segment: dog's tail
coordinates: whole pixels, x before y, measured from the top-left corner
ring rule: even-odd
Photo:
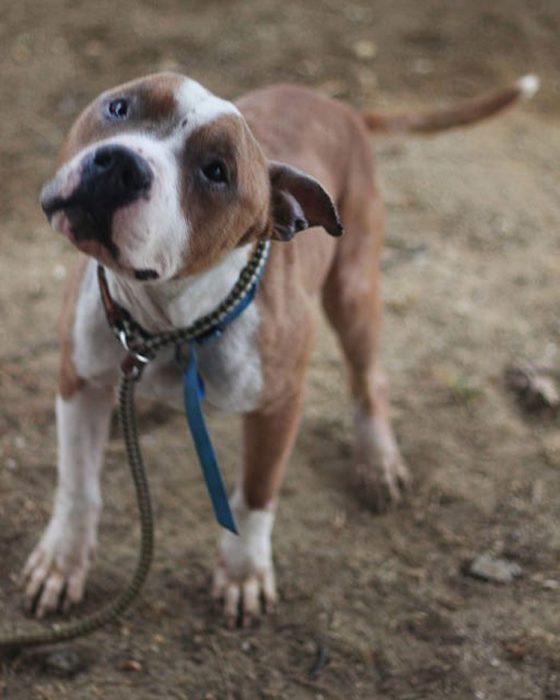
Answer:
[[[429,134],[458,127],[471,125],[496,114],[516,103],[520,99],[531,99],[539,88],[539,80],[536,75],[530,74],[524,76],[508,87],[486,97],[476,99],[459,106],[427,112],[413,113],[400,113],[386,114],[375,112],[367,112],[363,114],[364,121],[370,131],[377,133],[412,133]]]

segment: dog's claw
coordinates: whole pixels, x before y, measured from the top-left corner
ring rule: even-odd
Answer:
[[[223,611],[226,625],[230,630],[239,625],[244,628],[250,627],[264,614],[269,613],[273,610],[276,600],[276,592],[273,569],[269,569],[259,572],[252,572],[242,579],[236,579],[228,574],[223,564],[219,563],[216,568],[214,576],[213,593],[214,598],[223,602]]]
[[[400,454],[396,453],[388,457],[383,457],[379,463],[371,463],[367,461],[359,461],[355,467],[355,472],[358,490],[367,504],[377,512],[384,512],[392,507],[399,505],[403,499],[405,491],[411,482],[411,475]]]
[[[356,444],[354,474],[359,493],[368,506],[378,512],[383,512],[401,502],[406,488],[411,480],[409,471],[401,456],[387,416],[387,409],[381,411],[378,406],[380,417],[375,417],[358,410],[355,417]]]
[[[22,575],[26,611],[40,619],[53,612],[60,611],[64,613],[68,612],[72,606],[80,602],[83,597],[90,556],[88,548],[83,547],[79,548],[79,556],[68,556],[68,552],[62,554],[46,534],[29,557],[24,567]]]

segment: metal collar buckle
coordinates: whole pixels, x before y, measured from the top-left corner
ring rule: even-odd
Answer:
[[[121,328],[115,327],[114,331],[116,336],[126,351],[131,355],[144,364],[146,364],[152,360],[153,358],[146,353],[139,352],[138,350],[132,348],[130,341],[125,329]]]
[[[121,373],[128,379],[135,381],[139,380],[142,375],[144,369],[151,359],[149,359],[135,353],[129,352],[122,361],[121,366]]]

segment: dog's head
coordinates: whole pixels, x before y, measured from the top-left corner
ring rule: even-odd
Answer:
[[[62,150],[60,167],[54,178],[43,187],[41,204],[53,227],[68,237],[76,247],[119,273],[141,280],[166,280],[202,271],[215,263],[229,250],[257,239],[270,238],[288,240],[301,229],[320,224],[332,235],[340,235],[342,230],[331,198],[316,180],[288,166],[268,161],[242,115],[234,105],[213,95],[196,82],[176,74],[164,73],[137,80],[102,94],[85,109],[72,128]]]

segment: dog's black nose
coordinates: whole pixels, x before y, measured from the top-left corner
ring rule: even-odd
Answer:
[[[68,197],[61,197],[56,179],[44,187],[41,196],[41,204],[49,219],[57,212],[62,211],[66,214],[75,241],[90,239],[96,240],[106,247],[113,256],[117,257],[118,250],[112,236],[112,223],[115,212],[143,197],[148,197],[153,178],[153,172],[148,162],[138,154],[125,146],[113,144],[106,144],[87,154],[81,162],[81,172],[79,182],[74,191]]]
[[[100,147],[92,153],[88,155],[83,167],[80,188],[82,195],[90,198],[95,208],[111,211],[136,199],[148,190],[152,181],[152,172],[148,163],[140,156],[128,148],[120,145],[106,145]]]

